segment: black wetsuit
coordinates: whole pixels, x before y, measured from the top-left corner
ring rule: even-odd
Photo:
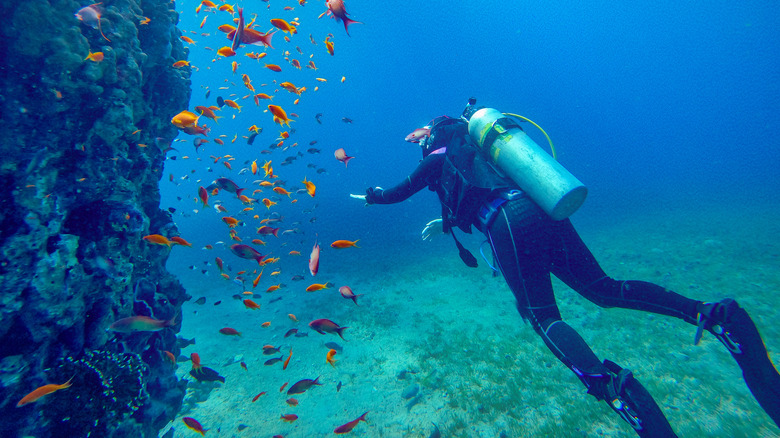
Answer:
[[[522,317],[529,321],[556,357],[574,372],[597,399],[615,400],[615,379],[623,379],[617,373],[623,370],[612,362],[599,360],[579,334],[562,320],[555,298],[550,275],[553,274],[590,301],[602,307],[615,307],[641,310],[680,318],[696,326],[704,302],[689,299],[652,283],[641,281],[620,281],[607,276],[568,219],[555,221],[525,194],[500,204],[490,224],[482,229],[475,216],[471,223],[485,234],[492,248],[497,265],[517,300],[517,307]],[[367,189],[367,203],[388,204],[401,202],[427,186],[441,196],[440,177],[445,159],[445,154],[431,154],[426,157],[405,181],[389,189]],[[769,414],[777,421],[780,406],[777,400],[778,381],[777,372],[767,371],[771,366],[754,325],[751,320],[746,326],[751,327],[741,339],[758,347],[749,361],[763,362],[755,384],[746,376],[746,381]],[[626,390],[635,403],[646,405],[636,418],[645,418],[644,430],[632,424],[640,436],[676,436],[650,395],[637,383]],[[773,388],[772,393],[763,396],[756,391],[770,381]],[[734,355],[745,371],[744,361],[749,355]],[[749,320],[747,314],[734,303],[733,307]],[[627,416],[610,404],[628,422]]]
[[[528,197],[524,195],[517,199],[507,201],[500,206],[494,221],[488,230],[483,230],[493,250],[497,265],[515,296],[521,317],[529,321],[555,355],[569,367],[573,366],[588,374],[601,374],[603,366],[581,339],[571,339],[569,330],[562,339],[549,332],[550,325],[561,320],[549,274],[553,274],[587,299],[602,307],[617,307],[648,311],[681,318],[695,325],[698,301],[692,300],[654,284],[641,281],[618,281],[607,276],[581,239],[569,220],[554,221]],[[370,202],[380,204],[389,204],[401,202],[426,187],[437,192],[445,154],[432,154],[425,158],[410,176],[401,183],[387,190],[375,190]]]

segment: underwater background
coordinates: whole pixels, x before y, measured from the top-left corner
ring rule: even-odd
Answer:
[[[780,8],[774,2],[681,4],[677,2],[584,2],[556,5],[538,1],[384,2],[348,1],[349,29],[325,15],[325,1],[270,0],[230,3],[236,14],[192,0],[176,1],[103,1],[102,33],[72,17],[84,4],[68,1],[1,6],[13,25],[4,30],[2,115],[7,135],[3,141],[2,258],[2,410],[9,436],[86,436],[91,420],[112,423],[91,436],[197,436],[182,419],[196,419],[211,437],[266,436],[305,437],[333,435],[335,428],[368,413],[349,434],[368,437],[474,437],[625,437],[635,433],[605,405],[595,400],[518,315],[510,290],[481,257],[476,270],[463,265],[449,236],[422,241],[420,231],[442,212],[435,194],[426,189],[398,205],[366,205],[348,195],[398,184],[419,164],[420,150],[403,138],[438,115],[459,116],[470,96],[481,105],[530,117],[553,138],[559,161],[589,187],[588,199],[571,220],[606,272],[614,278],[652,281],[691,298],[712,301],[734,296],[753,317],[774,360],[780,345],[777,293],[780,289],[780,122]],[[712,335],[693,346],[695,327],[673,318],[628,310],[599,308],[554,279],[561,313],[601,357],[627,367],[649,389],[679,436],[772,437],[780,433],[749,392],[733,359]],[[233,23],[239,8],[258,31],[269,31],[272,17],[299,23],[295,35],[276,31],[271,48],[244,44],[233,57],[216,54],[231,42],[217,26]],[[170,122],[178,112],[217,104],[217,97],[236,101],[241,111],[223,105],[203,136],[181,133]],[[105,333],[112,321],[139,314],[176,322],[173,327],[150,333]],[[14,405],[36,386],[92,376],[20,409]],[[261,266],[228,250],[236,239],[279,261]],[[245,203],[228,190],[211,191],[216,178],[229,178],[257,202]],[[323,317],[348,328],[342,334],[319,334],[307,324]],[[181,236],[192,247],[148,245],[142,235]],[[292,119],[288,127],[274,123],[267,104],[280,105]],[[312,278],[307,261],[316,241],[322,246],[318,274]],[[295,381],[317,378],[318,384],[301,394],[286,394]],[[478,234],[457,236],[476,255],[484,240]],[[191,372],[193,352],[216,376]],[[256,234],[265,218],[279,236]],[[525,130],[546,150],[548,142],[534,127]],[[337,292],[344,285],[360,295],[354,303]],[[100,49],[107,57],[97,64],[82,58]],[[274,181],[291,195],[275,193],[261,181]],[[333,249],[331,241],[357,241],[356,247]],[[347,165],[333,157],[340,147],[352,158]],[[321,291],[305,292],[312,283],[333,284]],[[315,196],[306,193],[304,179],[317,185]],[[199,196],[199,187],[208,188],[208,208]],[[120,406],[98,403],[119,394]],[[261,306],[252,311],[241,301],[248,298]],[[279,86],[284,80],[295,85],[295,94]],[[253,101],[256,93],[267,93],[274,99]],[[229,228],[223,217],[240,221]],[[44,37],[34,29],[54,29]],[[270,161],[273,177],[261,165]],[[241,336],[219,333],[234,328]]]

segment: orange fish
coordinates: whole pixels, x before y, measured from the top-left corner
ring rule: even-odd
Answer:
[[[251,165],[251,170],[252,174],[256,174],[258,169],[258,168],[256,160],[254,160]]]
[[[223,222],[224,222],[229,225],[230,228],[234,228],[239,222],[239,220],[229,216],[227,216],[222,218]]]
[[[176,359],[172,352],[165,350],[164,349],[164,353],[169,361],[173,364],[175,365],[176,363]]]
[[[260,274],[258,274],[258,275],[252,283],[253,284],[253,288],[256,288],[262,276],[262,270]]]
[[[294,398],[290,398],[286,400],[286,403],[291,406],[296,406],[300,403]]]
[[[278,285],[273,285],[269,287],[269,288],[265,291],[269,293],[277,290],[281,288],[281,284],[276,284]]]
[[[330,40],[325,40],[326,48],[328,52],[331,56],[334,56],[334,46],[333,42],[329,41]]]
[[[267,198],[263,198],[262,202],[269,210],[270,208],[270,207],[277,204],[277,203]]]
[[[275,72],[280,72],[282,71],[281,67],[275,64],[265,64],[264,66],[268,69]]]
[[[300,251],[295,250],[288,252],[288,255],[300,256],[301,255]]]
[[[286,369],[292,356],[292,349],[291,347],[288,357],[283,364],[283,370],[287,370]],[[284,387],[283,385],[282,390]],[[281,393],[281,388],[280,391]]]
[[[279,391],[280,392],[282,392],[289,382],[285,382],[281,387]]]
[[[289,126],[289,122],[291,121],[288,117],[286,113],[280,106],[276,105],[268,105],[268,110],[273,114],[273,118],[274,122],[281,125],[283,124]]]
[[[200,358],[198,353],[193,352],[190,357],[192,364],[192,370],[196,371],[202,371],[202,367],[200,362]]]
[[[83,60],[89,60],[95,62],[101,62],[104,58],[104,53],[102,52],[89,52],[88,56]]]
[[[172,242],[183,246],[192,247],[192,244],[188,242],[184,239],[178,236],[175,236],[170,239]]]
[[[187,110],[183,110],[171,119],[171,123],[175,126],[182,129],[188,127],[197,126],[197,122],[200,116]]]
[[[334,284],[330,282],[323,284],[313,284],[309,286],[306,288],[306,292],[310,292],[317,291],[329,288],[333,286],[334,286]]]
[[[189,66],[189,62],[186,60],[179,60],[181,61],[177,61],[171,65],[175,68],[179,68],[187,66]]]
[[[332,358],[338,353],[335,349],[331,349],[327,352],[326,357],[326,362],[330,364],[331,366],[335,368],[335,364],[336,360]]]
[[[337,240],[333,242],[330,246],[333,248],[340,249],[351,247],[360,248],[356,244],[359,240],[359,239],[354,241],[342,240]]]
[[[218,54],[224,57],[228,57],[235,56],[236,52],[230,47],[226,46],[217,50]]]
[[[298,322],[298,321],[297,317],[293,314],[288,314],[288,318],[292,321],[294,322]]]
[[[306,177],[303,177],[303,181],[301,181],[306,187],[306,192],[313,198],[315,193],[317,192],[317,186],[315,186],[313,182],[306,180]]]
[[[254,310],[260,309],[261,306],[255,302],[249,299],[244,299],[243,302],[246,308]]]
[[[195,41],[194,41],[190,38],[186,36],[181,36],[180,38],[181,40],[191,44],[195,44]]]
[[[297,29],[286,21],[282,19],[275,18],[270,20],[271,24],[282,31],[291,35],[297,33]]]
[[[238,105],[235,101],[227,99],[224,99],[224,103],[232,108],[236,109],[240,112],[242,107]]]
[[[261,396],[267,393],[264,391],[255,396],[252,400],[252,402],[254,402]]]
[[[292,194],[282,187],[275,187],[274,186],[273,191],[281,195],[287,195],[288,197],[292,196],[290,195]]]
[[[159,245],[166,245],[169,247],[171,247],[173,243],[164,236],[157,234],[153,234],[142,237],[143,239],[149,243]]]
[[[31,392],[25,396],[18,402],[16,406],[19,407],[23,406],[29,403],[33,403],[42,397],[57,391],[63,389],[70,387],[73,376],[68,381],[62,384],[49,384],[41,386]]]
[[[271,322],[269,321],[262,323],[261,326],[262,327],[266,328],[270,326],[271,324]]]

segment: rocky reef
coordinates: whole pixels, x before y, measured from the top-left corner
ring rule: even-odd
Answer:
[[[188,105],[190,94],[190,68],[173,69],[173,62],[188,58],[177,28],[178,15],[168,0],[109,0],[93,5],[66,0],[33,0],[0,3],[3,18],[0,75],[0,280],[0,436],[34,436],[40,438],[61,436],[152,437],[178,413],[187,383],[177,379],[166,351],[177,357],[176,335],[181,321],[181,304],[188,298],[181,284],[165,269],[170,247],[150,245],[141,238],[147,234],[178,235],[170,214],[159,209],[159,187],[166,150],[177,133],[169,119]],[[138,314],[175,323],[158,331],[116,333],[106,330],[115,320]],[[63,382],[72,377],[72,386],[21,407],[15,406],[23,396],[42,385]],[[88,6],[81,19],[73,15]]]

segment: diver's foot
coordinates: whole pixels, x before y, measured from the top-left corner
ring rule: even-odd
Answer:
[[[780,376],[770,359],[762,339],[753,321],[745,310],[741,308],[735,300],[728,298],[716,303],[700,303],[697,307],[697,314],[698,327],[694,344],[698,344],[705,329],[718,338],[726,347],[740,366],[747,385],[760,405],[780,428]]]
[[[604,396],[610,407],[632,426],[640,437],[655,438],[677,437],[665,416],[648,391],[635,379],[630,371],[622,368],[609,360],[605,360],[604,365],[611,371],[611,379],[605,383]]]

